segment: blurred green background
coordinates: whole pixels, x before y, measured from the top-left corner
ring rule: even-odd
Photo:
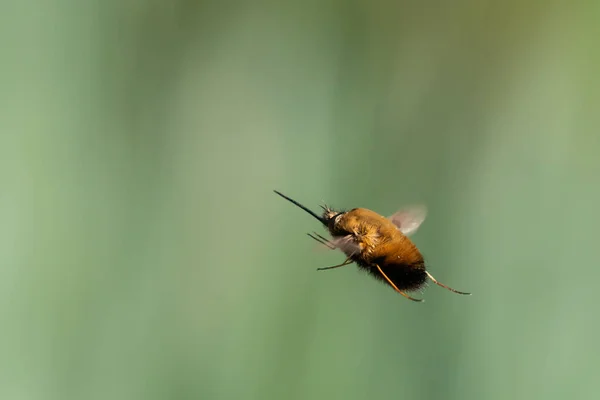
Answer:
[[[505,2],[328,1],[288,2],[115,1],[8,1],[0,3],[2,54],[0,85],[0,399],[592,399],[598,396],[600,322],[597,297],[600,184],[600,96],[599,3]],[[414,238],[439,281],[474,294],[466,298],[430,285],[423,304],[412,303],[351,267],[320,273],[314,269],[343,261],[342,253],[320,251],[304,233],[321,227],[309,216],[275,195],[275,188],[315,209],[324,201],[339,208],[367,207],[387,216],[408,203],[423,202],[430,208],[428,218]]]

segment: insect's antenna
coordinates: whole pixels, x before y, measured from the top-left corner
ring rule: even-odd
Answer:
[[[427,271],[425,271],[429,278],[436,284],[448,290],[458,294],[465,295],[471,295],[471,293],[463,292],[456,290],[450,287],[439,282]]]
[[[277,191],[278,190],[274,190],[275,193],[302,209],[311,215],[322,223],[322,224],[327,225],[327,221],[322,217],[318,215],[311,210],[294,200]]]

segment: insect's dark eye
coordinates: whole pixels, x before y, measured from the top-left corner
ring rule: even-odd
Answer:
[[[329,228],[332,234],[336,236],[343,236],[348,234],[348,232],[347,232],[339,226],[339,222],[341,217],[344,213],[345,212],[339,212],[331,217],[329,220]]]
[[[345,213],[341,212],[333,216],[333,218],[332,218],[334,222],[334,224],[337,224],[340,218],[340,217]]]

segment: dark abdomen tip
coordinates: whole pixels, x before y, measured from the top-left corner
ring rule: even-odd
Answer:
[[[404,291],[414,291],[423,287],[427,281],[427,276],[425,267],[423,262],[417,262],[419,263],[407,264],[391,264],[378,265],[389,280],[390,279],[399,290]],[[379,271],[376,266],[358,265],[365,269],[377,279],[389,284]]]

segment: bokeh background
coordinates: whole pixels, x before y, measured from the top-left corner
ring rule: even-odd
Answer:
[[[600,179],[600,9],[598,2],[468,1],[443,2],[321,1],[24,1],[8,0],[0,5],[1,58],[0,88],[0,399],[91,399],[592,399],[598,396],[600,322],[597,297]],[[341,253],[320,250],[304,233],[320,228],[310,216],[274,195],[275,188],[315,209],[324,201],[339,208],[366,207],[386,215],[409,203],[426,203],[430,215],[414,238],[438,280],[474,296],[459,296],[432,285],[422,294],[426,303],[412,303],[351,267],[318,273],[314,269],[343,261]]]

